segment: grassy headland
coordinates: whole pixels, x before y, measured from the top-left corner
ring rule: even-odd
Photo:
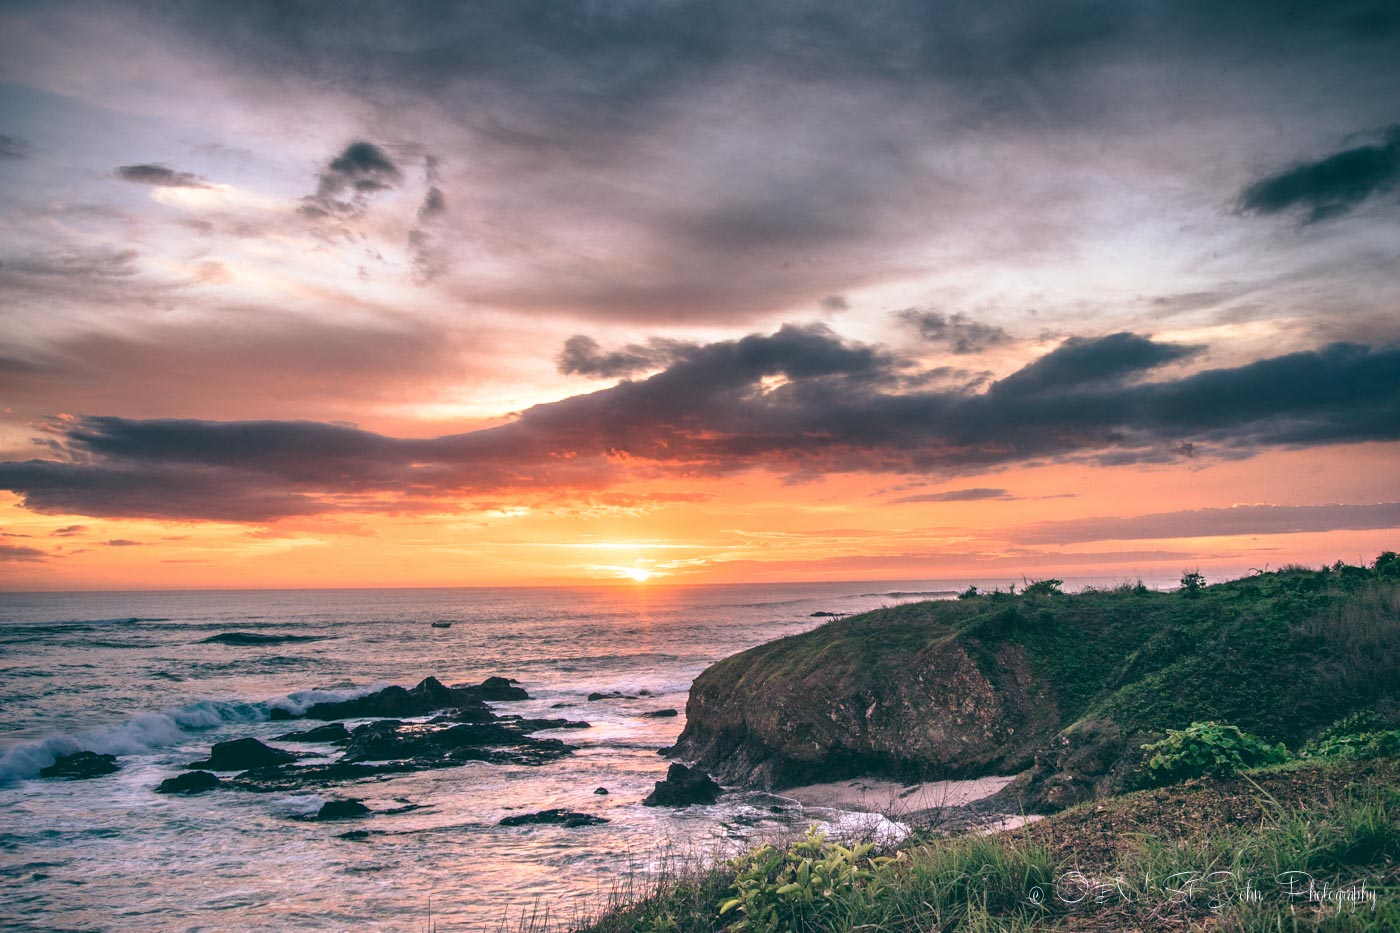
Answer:
[[[1297,744],[1356,709],[1394,713],[1400,699],[1400,561],[1384,558],[1372,567],[1335,566],[1321,570],[1291,569],[1188,590],[1157,592],[1133,586],[1063,595],[1050,586],[1031,587],[1029,592],[981,594],[958,600],[900,605],[838,621],[728,657],[705,671],[692,686],[687,726],[675,750],[730,783],[778,787],[864,775],[932,779],[1026,772],[1016,790],[1032,809],[1056,809],[1130,786],[1144,744],[1199,720],[1230,722],[1269,743]]]
[[[784,784],[870,774],[915,778],[1021,771],[1000,803],[1057,815],[1013,832],[949,837],[923,830],[892,853],[808,838],[673,880],[639,902],[610,912],[586,928],[590,933],[719,931],[1148,930],[1400,930],[1400,597],[1400,562],[1388,553],[1370,567],[1293,568],[1164,594],[1135,586],[1065,595],[1047,583],[1024,593],[971,594],[955,602],[908,604],[845,619],[737,655],[709,668],[693,687],[686,732],[677,750],[735,782]]]

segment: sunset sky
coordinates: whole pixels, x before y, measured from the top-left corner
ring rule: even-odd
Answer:
[[[0,587],[9,590],[237,586],[408,586],[989,578],[1221,574],[1288,562],[1367,561],[1400,542],[1400,9],[1392,2],[894,3],[502,0],[475,3],[73,2],[0,3]]]

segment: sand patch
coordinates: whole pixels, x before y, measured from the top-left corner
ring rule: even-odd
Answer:
[[[895,819],[924,811],[964,806],[993,795],[1014,780],[1012,776],[990,776],[976,779],[924,782],[910,784],[873,778],[857,778],[781,790],[780,796],[794,800],[806,808],[823,808],[881,814]]]

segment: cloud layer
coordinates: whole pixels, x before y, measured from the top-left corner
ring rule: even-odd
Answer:
[[[919,390],[916,364],[881,347],[850,342],[821,326],[786,326],[774,333],[696,346],[654,376],[532,408],[500,427],[426,439],[393,438],[350,427],[316,422],[157,420],[87,417],[54,425],[56,457],[0,464],[0,487],[16,492],[36,511],[65,514],[262,521],[327,511],[440,510],[443,498],[509,490],[559,494],[604,488],[647,476],[707,477],[763,468],[799,480],[850,472],[945,476],[1016,463],[1068,459],[1113,464],[1175,460],[1188,442],[1195,452],[1241,457],[1269,447],[1400,439],[1400,348],[1342,344],[1164,379],[1161,368],[1192,355],[1193,349],[1129,334],[1071,340],[979,393],[971,389]]]

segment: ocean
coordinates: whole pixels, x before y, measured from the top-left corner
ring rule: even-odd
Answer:
[[[947,598],[967,581],[882,582],[735,586],[0,594],[0,930],[428,930],[469,931],[509,929],[522,913],[544,913],[561,925],[594,908],[617,886],[642,880],[682,860],[732,852],[817,822],[838,833],[862,821],[860,814],[803,810],[760,793],[726,795],[718,804],[675,810],[640,806],[669,763],[657,750],[673,744],[683,727],[688,687],[704,667],[739,650],[823,624],[817,613],[852,613],[916,599]],[[342,787],[270,793],[222,789],[192,797],[157,795],[153,788],[221,741],[248,736],[266,740],[307,724],[268,721],[272,707],[297,712],[320,700],[350,697],[391,684],[411,686],[430,674],[447,683],[477,683],[492,675],[516,678],[532,699],[495,705],[497,712],[588,721],[592,728],[545,732],[575,747],[573,754],[538,766],[473,762],[447,769],[381,776]],[[87,781],[40,779],[37,772],[57,755],[82,749],[119,755],[119,772]],[[418,805],[419,809],[342,824],[304,821],[331,797],[356,797],[376,811]],[[558,807],[603,817],[608,823],[583,827],[497,825],[503,817]],[[301,639],[261,644],[209,643],[210,636],[234,632]],[[589,693],[620,693],[636,699],[588,700]],[[347,829],[374,830],[365,839],[340,838]],[[674,718],[645,717],[644,713],[678,709]]]

